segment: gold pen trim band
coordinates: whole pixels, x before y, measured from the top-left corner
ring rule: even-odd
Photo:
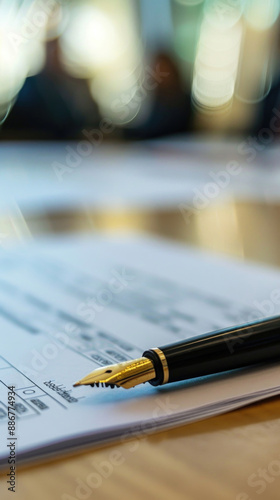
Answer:
[[[99,385],[107,387],[122,387],[128,389],[143,383],[148,382],[156,381],[156,385],[161,385],[166,384],[169,380],[169,371],[166,358],[163,352],[158,348],[154,348],[150,350],[154,352],[157,359],[152,360],[145,356],[144,355],[140,358],[98,368],[74,384],[74,386],[87,385],[95,386],[99,387]],[[163,378],[160,371],[160,375],[157,374],[157,370],[154,365],[156,361],[161,363]],[[160,384],[161,377],[163,382]]]
[[[152,348],[151,350],[155,352],[158,356],[160,359],[162,365],[163,371],[163,380],[162,385],[168,383],[169,377],[169,370],[166,358],[163,352],[158,348]]]

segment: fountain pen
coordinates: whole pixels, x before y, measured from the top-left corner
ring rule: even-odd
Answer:
[[[280,316],[278,316],[216,331],[160,347],[146,350],[140,358],[98,368],[74,384],[74,388],[81,385],[131,388],[148,381],[151,385],[156,386],[250,366],[261,363],[280,360]]]

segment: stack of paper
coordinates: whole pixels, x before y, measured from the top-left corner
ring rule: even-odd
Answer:
[[[280,393],[280,369],[279,364],[244,369],[155,388],[147,384],[129,390],[83,387],[75,388],[71,385],[96,367],[140,356],[145,349],[166,344],[224,327],[248,321],[254,318],[280,314],[280,273],[271,268],[262,268],[208,255],[197,250],[161,241],[134,237],[121,239],[98,237],[51,239],[23,247],[19,250],[2,250],[0,280],[0,325],[2,338],[0,364],[0,465],[7,465],[8,451],[7,443],[15,442],[17,460],[31,459],[113,439],[122,440],[215,415]],[[11,437],[8,433],[8,406],[11,414],[15,413],[15,434]],[[15,387],[15,402],[11,409],[8,396],[10,386]]]

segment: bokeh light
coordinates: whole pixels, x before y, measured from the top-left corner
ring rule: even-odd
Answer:
[[[116,28],[116,23],[103,11],[94,5],[86,2],[83,6],[74,6],[66,29],[61,38],[61,46],[64,62],[69,72],[76,76],[84,77],[91,76],[100,68],[110,65],[118,59],[124,50],[122,39]]]
[[[98,103],[101,113],[116,123],[127,123],[135,117],[135,110],[131,113],[123,111],[123,113],[115,111],[123,106],[127,109],[127,103],[133,96],[140,84],[140,79],[142,64],[141,40],[137,37],[137,25],[134,7],[129,0],[102,0],[93,2],[86,1],[73,7],[71,11],[69,22],[60,39],[61,54],[63,64],[68,73],[77,78],[85,78],[89,80],[89,87],[94,100]]]
[[[280,9],[280,4],[279,0],[246,0],[245,16],[246,20],[249,25],[255,29],[260,31],[269,29],[276,21],[279,15]]]
[[[238,66],[242,35],[242,25],[240,22],[241,12],[241,8],[238,3],[236,8],[230,7],[229,9],[219,10],[217,2],[208,2],[205,6],[204,18],[202,22],[195,63],[192,90],[192,95],[194,103],[201,111],[206,111],[218,109],[228,105],[233,98]]]
[[[60,8],[55,1],[45,4],[37,0],[26,2],[19,2],[12,0],[10,2],[4,1],[0,2],[0,107],[2,115],[6,116],[11,107],[16,96],[22,87],[26,78],[40,72],[44,66],[45,60],[45,41],[47,34],[49,20],[51,17],[54,9]]]

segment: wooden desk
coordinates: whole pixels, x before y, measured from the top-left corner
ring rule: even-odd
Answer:
[[[77,500],[84,499],[112,500],[116,499],[207,500],[280,500],[280,398],[275,398],[228,414],[171,430],[104,447],[54,460],[35,466],[17,469],[17,494],[7,492],[6,479],[3,475],[0,484],[0,500],[12,499],[27,500]],[[186,219],[179,211],[144,214],[107,213],[91,214],[49,214],[44,222],[34,217],[27,220],[32,233],[47,227],[56,230],[82,230],[94,227],[108,231],[128,231],[132,229],[159,234],[243,259],[250,258],[270,264],[280,265],[280,231],[279,227],[280,206],[266,206],[261,204],[237,203],[233,201],[218,205],[214,205]]]

